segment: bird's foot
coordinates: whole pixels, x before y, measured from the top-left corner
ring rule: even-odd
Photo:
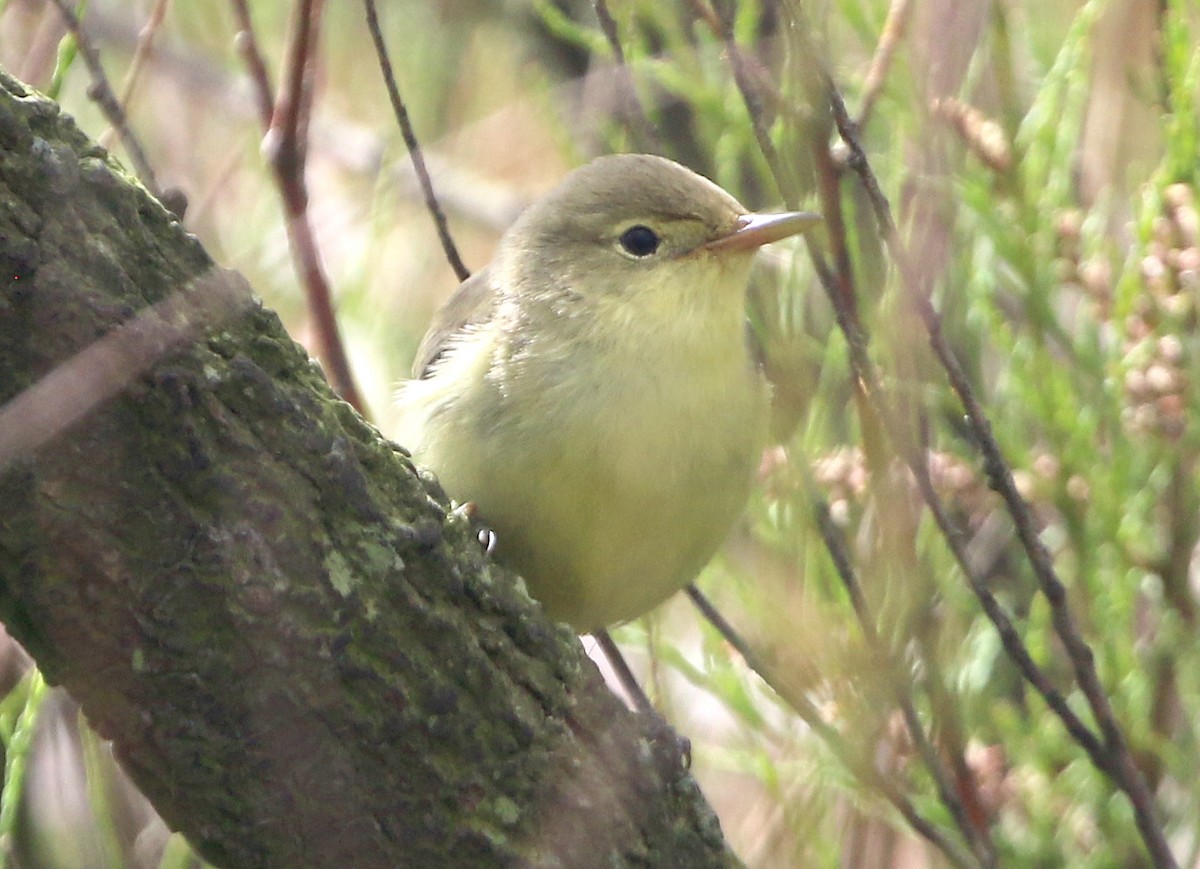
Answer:
[[[486,555],[492,555],[496,548],[497,536],[490,528],[480,528],[477,533],[477,539]],[[456,506],[452,511],[454,515],[469,523],[475,519],[478,513],[477,504],[471,500]]]
[[[690,769],[692,762],[692,744],[689,738],[678,733],[670,723],[656,710],[652,709],[639,711],[646,721],[650,731],[656,764],[667,779],[677,777],[679,772]]]
[[[591,632],[613,670],[615,678],[627,696],[634,711],[646,722],[658,767],[667,777],[681,769],[689,769],[691,765],[691,740],[678,733],[653,705],[640,685],[616,644],[605,629]]]

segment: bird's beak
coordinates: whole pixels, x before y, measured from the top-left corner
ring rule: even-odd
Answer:
[[[747,251],[756,249],[761,246],[807,231],[821,221],[821,216],[808,212],[787,212],[775,214],[746,214],[739,217],[732,231],[705,244],[704,248],[711,251]]]

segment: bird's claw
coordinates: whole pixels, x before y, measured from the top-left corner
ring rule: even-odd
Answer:
[[[494,553],[497,543],[497,535],[489,528],[480,528],[477,533],[477,539],[485,554],[490,556]],[[478,511],[477,504],[473,501],[467,501],[454,507],[452,513],[457,517],[469,523],[476,518]]]
[[[668,778],[677,770],[690,770],[692,762],[692,744],[689,738],[678,733],[657,710],[651,710],[640,713],[647,717],[658,766]]]

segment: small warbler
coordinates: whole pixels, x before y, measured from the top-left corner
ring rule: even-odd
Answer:
[[[497,537],[497,556],[519,572],[550,615],[584,633],[638,616],[687,584],[714,554],[744,506],[767,432],[769,389],[749,350],[743,302],[754,252],[762,245],[805,231],[820,219],[811,213],[751,214],[719,186],[672,161],[646,154],[602,157],[577,170],[527,210],[503,236],[492,263],[464,282],[438,314],[418,351],[413,377],[398,392],[401,420],[397,440],[436,475],[453,500],[473,503]]]

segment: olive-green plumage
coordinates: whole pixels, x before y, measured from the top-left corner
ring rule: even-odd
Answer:
[[[473,502],[498,539],[498,555],[518,570],[551,615],[584,632],[638,616],[690,581],[716,550],[744,505],[767,430],[768,389],[745,343],[744,294],[754,252],[761,244],[803,231],[816,220],[804,213],[755,217],[715,184],[668,160],[645,155],[603,157],[576,171],[524,213],[502,238],[493,262],[464,283],[436,318],[418,353],[413,376],[400,390],[401,426],[397,439],[437,475],[452,499]]]

